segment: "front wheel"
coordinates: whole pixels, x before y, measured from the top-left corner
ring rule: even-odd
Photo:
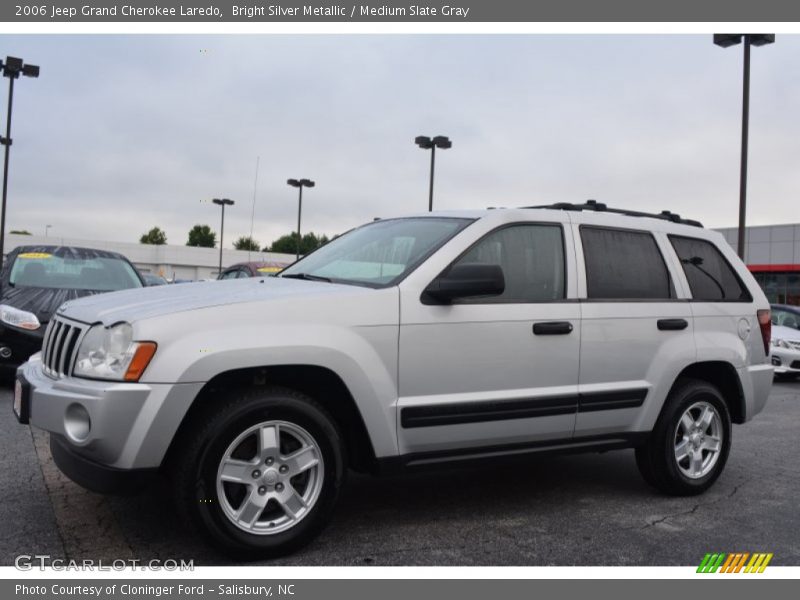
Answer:
[[[695,495],[704,492],[715,482],[724,468],[729,454],[731,441],[731,420],[727,405],[716,387],[700,380],[684,380],[670,393],[650,438],[645,445],[636,449],[637,465],[646,481],[663,492],[673,495]]]
[[[341,440],[334,422],[324,409],[312,399],[295,391],[276,387],[232,393],[226,399],[207,411],[185,435],[186,447],[179,450],[173,470],[174,493],[180,505],[186,507],[193,524],[198,525],[217,547],[237,557],[252,558],[282,555],[298,549],[313,539],[329,521],[344,478],[345,463]]]

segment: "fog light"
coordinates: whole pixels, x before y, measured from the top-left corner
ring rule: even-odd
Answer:
[[[4,358],[6,359],[11,357],[12,356],[12,352],[11,348],[5,346],[1,346],[3,347],[0,347],[0,357]]]
[[[73,403],[67,409],[65,415],[64,424],[65,430],[69,438],[77,442],[83,442],[88,438],[91,427],[91,420],[88,412],[81,404]]]
[[[775,366],[781,366],[782,364],[781,358],[773,356],[771,359],[772,365]]]

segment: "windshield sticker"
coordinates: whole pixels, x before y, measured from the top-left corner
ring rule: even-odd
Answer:
[[[29,259],[47,259],[52,257],[52,254],[39,252],[29,252],[27,253],[22,253],[18,255],[18,258]]]

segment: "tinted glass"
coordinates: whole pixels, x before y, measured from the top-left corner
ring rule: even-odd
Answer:
[[[668,270],[655,240],[651,233],[582,226],[580,230],[586,267],[587,293],[589,299],[668,299],[674,296]]]
[[[472,300],[469,302],[490,303],[502,302],[513,303],[547,302],[563,299],[565,295],[565,268],[563,234],[560,226],[532,224],[502,228],[487,235],[458,260],[455,264],[490,264],[502,266],[505,279],[505,290],[502,295]]]
[[[680,260],[689,283],[693,299],[704,301],[751,301],[751,296],[741,283],[731,266],[714,245],[704,240],[693,238],[670,236],[670,240]],[[767,279],[764,284],[768,289],[772,283]]]
[[[779,325],[796,329],[800,329],[800,314],[780,309],[776,309],[772,308],[772,324]]]
[[[120,259],[103,257],[87,258],[62,257],[54,254],[35,252],[37,253],[21,253],[16,258],[10,272],[9,283],[13,286],[24,286],[46,288],[100,291],[112,291],[143,286],[130,263]]]
[[[800,305],[800,273],[795,272],[787,274],[787,282],[786,303],[793,305]]]
[[[338,283],[352,283],[373,286],[390,285],[398,281],[434,251],[472,221],[456,218],[423,217],[375,221],[334,239],[297,263],[281,272],[280,276],[305,274],[310,276],[326,278]]]

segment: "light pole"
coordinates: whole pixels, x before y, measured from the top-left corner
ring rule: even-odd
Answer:
[[[448,137],[444,136],[436,136],[432,138],[425,136],[419,136],[415,138],[415,143],[422,149],[431,149],[430,179],[429,188],[429,212],[433,211],[433,192],[434,180],[435,158],[435,152],[436,148],[443,149],[448,149],[452,147],[452,143]]]
[[[737,252],[741,260],[745,259],[746,192],[747,184],[747,171],[749,128],[750,65],[750,45],[759,46],[775,43],[775,34],[714,34],[713,39],[714,44],[724,48],[736,45],[743,42],[744,58],[743,63],[743,88],[741,144],[739,215]]]
[[[213,203],[221,206],[221,219],[220,240],[219,263],[218,275],[222,274],[222,263],[223,245],[224,225],[225,205],[234,205],[234,201],[227,199],[222,199],[214,198],[212,201]]]
[[[5,148],[3,180],[2,195],[2,213],[0,217],[0,268],[4,259],[4,247],[5,227],[10,147],[12,143],[11,132],[11,125],[13,98],[14,82],[21,74],[28,77],[38,77],[40,69],[37,65],[24,64],[22,59],[14,57],[7,56],[5,62],[0,61],[0,67],[4,76],[9,79],[9,90],[7,110],[6,132],[4,137],[0,135],[0,142]]]
[[[52,228],[52,225],[48,224],[45,227],[45,236],[47,239],[48,235],[49,229]]]
[[[286,184],[299,189],[298,209],[297,232],[296,261],[299,260],[301,241],[301,221],[302,201],[303,187],[311,188],[315,186],[315,182],[308,179],[288,179]]]

